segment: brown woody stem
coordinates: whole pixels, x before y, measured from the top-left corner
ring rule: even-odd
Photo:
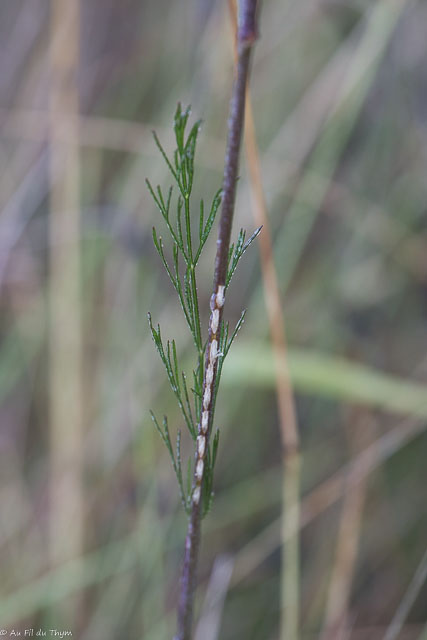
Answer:
[[[256,21],[256,0],[242,0],[240,10],[240,24],[238,34],[238,54],[236,74],[233,86],[228,125],[227,147],[224,168],[222,206],[218,231],[218,235],[208,340],[206,351],[206,361],[202,393],[202,406],[198,430],[198,443],[192,493],[192,506],[187,531],[178,610],[178,629],[174,640],[191,640],[194,597],[201,532],[201,518],[202,514],[201,491],[204,473],[204,463],[212,421],[217,371],[217,350],[222,320],[225,287],[226,283],[231,232],[233,219],[241,142],[243,132],[246,89],[249,75],[251,52],[257,36]]]

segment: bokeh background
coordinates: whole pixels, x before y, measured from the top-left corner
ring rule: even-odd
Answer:
[[[1,576],[0,628],[69,630],[80,640],[127,638],[158,640],[173,637],[179,575],[186,525],[168,455],[150,419],[149,409],[168,415],[172,433],[182,424],[148,330],[147,311],[162,324],[164,337],[176,337],[181,355],[191,368],[192,346],[178,303],[152,244],[151,227],[162,223],[145,186],[145,177],[166,188],[171,182],[150,134],[154,128],[169,151],[173,148],[172,125],[177,101],[192,105],[192,117],[204,119],[198,152],[194,211],[201,195],[209,200],[221,184],[228,107],[233,71],[232,32],[227,2],[201,0],[2,0],[0,7],[0,549]],[[252,72],[251,89],[260,160],[284,315],[302,455],[301,638],[427,638],[426,542],[427,372],[427,4],[420,0],[264,0]],[[244,256],[229,291],[226,313],[232,324],[247,307],[247,320],[226,363],[216,418],[221,434],[213,510],[204,522],[196,640],[279,638],[280,536],[282,461],[272,352],[269,337],[257,243]],[[235,229],[255,229],[246,165],[242,160]],[[215,244],[213,236],[198,272],[199,291],[206,328]]]

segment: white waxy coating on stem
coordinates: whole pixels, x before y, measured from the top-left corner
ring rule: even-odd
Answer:
[[[203,459],[205,451],[206,443],[206,439],[204,435],[199,435],[197,438],[197,452],[199,457]]]
[[[213,365],[210,363],[207,369],[206,374],[206,384],[209,385],[212,383],[213,379]]]
[[[209,415],[208,411],[203,411],[202,415],[202,419],[201,430],[204,435],[207,431],[208,427]]]
[[[218,344],[216,339],[214,339],[211,344],[210,349],[210,362],[213,363],[217,356],[217,350]]]
[[[203,399],[203,407],[206,411],[208,408],[211,397],[211,390],[210,386],[207,386],[205,389]]]
[[[212,312],[211,321],[211,329],[213,334],[216,334],[218,329],[219,319],[219,309],[217,308]]]
[[[194,490],[192,498],[194,503],[197,505],[199,503],[200,499],[201,490],[200,486],[196,486],[196,487]]]
[[[224,297],[224,292],[225,288],[224,285],[220,285],[218,288],[216,296],[216,303],[217,307],[221,308],[223,307],[225,298]]]
[[[204,464],[202,459],[199,459],[196,466],[196,477],[198,482],[201,482],[203,474]]]

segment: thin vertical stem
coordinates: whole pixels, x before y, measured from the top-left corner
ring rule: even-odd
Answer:
[[[196,336],[199,359],[201,359],[203,354],[203,349],[201,333],[201,327],[199,307],[197,292],[197,288],[191,234],[190,209],[190,194],[187,190],[186,196],[184,199],[184,205],[186,225],[187,246],[188,262],[188,269],[193,307],[193,312],[194,328]]]
[[[348,479],[349,486],[344,495],[336,544],[335,558],[331,574],[323,631],[321,635],[321,640],[341,640],[348,632],[348,615],[352,584],[356,567],[357,555],[360,541],[363,511],[367,487],[367,478],[361,479],[357,486],[351,486]],[[375,424],[366,411],[354,407],[349,413],[349,417],[346,421],[346,429],[351,451],[355,457],[360,454],[367,441],[372,444],[372,435],[375,430]]]
[[[300,457],[297,450],[284,449],[283,458],[282,512],[281,541],[282,555],[281,578],[281,597],[280,636],[281,640],[297,640],[299,636],[300,598],[300,517]]]
[[[383,640],[396,640],[398,637],[401,631],[405,621],[421,590],[427,578],[427,550],[426,550],[406,591],[403,598],[400,603],[384,636]]]
[[[248,80],[251,54],[252,48],[257,36],[256,21],[256,0],[243,0],[241,4],[241,17],[238,38],[238,59],[235,80],[233,86],[228,125],[228,134],[223,183],[222,209],[219,223],[212,298],[204,377],[203,381],[201,413],[198,428],[198,443],[192,491],[192,504],[186,539],[178,612],[178,629],[174,640],[190,640],[192,626],[194,594],[200,542],[202,506],[201,494],[204,476],[204,463],[212,421],[217,376],[219,335],[221,328],[228,263],[228,257],[234,209],[240,149],[243,130],[246,88]]]
[[[50,555],[53,566],[81,555],[83,543],[82,444],[83,435],[82,396],[81,380],[82,376],[81,296],[80,289],[80,217],[79,213],[80,181],[78,119],[78,94],[76,80],[79,50],[79,0],[53,0],[51,4],[51,45],[50,56],[51,66],[50,109],[50,171],[51,177],[50,210],[50,276],[49,291],[50,313],[50,372],[49,393],[50,415],[51,483]]]
[[[280,608],[281,612],[281,640],[297,640],[299,635],[300,581],[299,538],[300,502],[300,473],[299,440],[295,406],[288,367],[284,316],[280,296],[280,291],[274,262],[273,247],[266,204],[264,195],[250,92],[247,87],[246,96],[245,143],[254,217],[257,225],[264,227],[259,239],[259,245],[265,302],[273,350],[276,379],[276,392],[279,414],[280,433],[283,453],[282,511],[281,543],[282,551]],[[229,4],[232,21],[236,29],[237,23],[236,0],[230,0]]]

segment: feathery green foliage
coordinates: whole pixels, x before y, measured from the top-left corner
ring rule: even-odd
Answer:
[[[182,417],[195,446],[198,432],[198,421],[201,411],[201,406],[206,340],[203,336],[197,287],[196,268],[214,224],[221,201],[221,189],[215,193],[206,218],[204,200],[200,201],[197,234],[192,230],[194,223],[190,205],[195,173],[195,155],[198,134],[200,130],[200,121],[196,122],[186,134],[190,108],[183,110],[178,103],[174,121],[176,148],[170,159],[155,132],[154,140],[174,180],[177,190],[176,199],[172,185],[165,194],[160,186],[155,187],[146,179],[148,188],[161,214],[172,243],[172,263],[167,259],[162,238],[153,226],[153,242],[177,295],[197,353],[195,366],[192,372],[193,387],[189,388],[186,375],[180,366],[176,343],[174,339],[164,342],[159,324],[155,329],[150,313],[148,317],[151,334],[165,369],[171,387],[179,407]],[[183,465],[181,457],[181,431],[177,432],[175,451],[172,443],[166,415],[161,426],[152,412],[152,419],[169,453],[177,480],[182,503],[188,514],[191,504],[191,485],[193,474],[193,466],[190,458],[187,464],[187,482],[183,480]],[[217,429],[207,450],[205,462],[205,474],[203,486],[203,516],[209,511],[212,501],[213,475],[219,440],[219,432]],[[244,320],[244,311],[231,335],[229,325],[225,322],[220,331],[218,370],[213,396],[215,404],[224,360]],[[236,243],[230,247],[229,262],[226,284],[227,288],[243,254],[260,232],[259,227],[247,241],[245,231],[241,229]]]

